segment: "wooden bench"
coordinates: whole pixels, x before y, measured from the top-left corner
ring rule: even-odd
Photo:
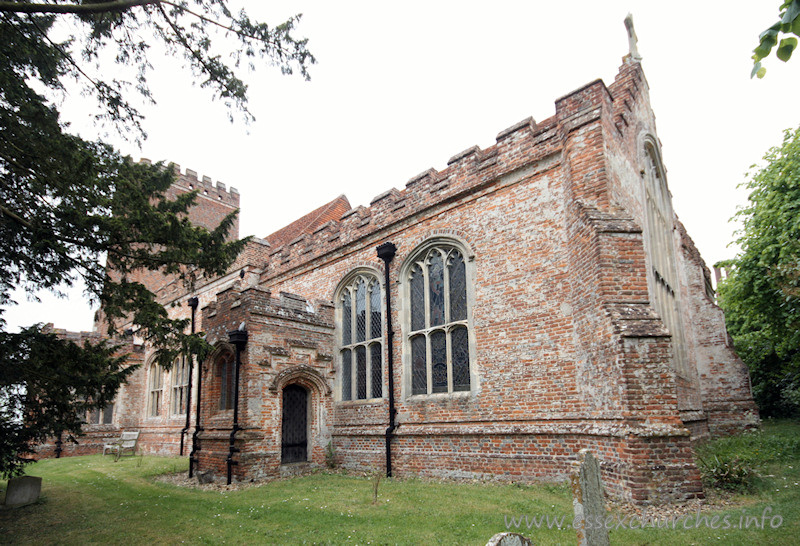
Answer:
[[[108,450],[117,454],[115,460],[119,460],[119,459],[125,451],[130,451],[134,456],[136,451],[138,440],[140,434],[139,430],[134,432],[122,432],[120,438],[113,442],[104,444],[103,449],[103,454],[104,456]]]

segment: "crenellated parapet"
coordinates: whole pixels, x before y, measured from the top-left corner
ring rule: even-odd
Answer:
[[[239,191],[233,187],[227,188],[225,183],[218,181],[215,184],[210,177],[205,175],[200,177],[196,171],[187,168],[184,173],[181,170],[181,166],[174,163],[169,163],[176,177],[174,184],[184,190],[189,191],[197,191],[198,195],[222,203],[238,208],[240,199]],[[141,158],[139,163],[151,164],[150,160],[146,158]]]
[[[443,170],[429,169],[409,179],[402,190],[391,188],[372,199],[369,207],[359,206],[346,211],[339,219],[330,221],[310,233],[303,234],[285,244],[269,250],[268,278],[377,233],[399,223],[413,221],[431,209],[466,199],[490,185],[509,183],[551,168],[557,164],[561,147],[555,117],[538,124],[531,117],[526,119],[500,132],[497,136],[495,145],[485,149],[473,146],[452,156]]]
[[[182,186],[190,191],[194,190],[198,190],[198,195],[236,207],[239,207],[240,196],[239,191],[234,187],[226,188],[225,184],[217,180],[215,184],[209,176],[205,176],[199,177],[197,172],[187,168],[182,174],[180,165],[172,163],[172,167],[176,175],[176,185]]]

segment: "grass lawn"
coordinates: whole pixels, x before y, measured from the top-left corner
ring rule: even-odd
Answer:
[[[208,491],[186,488],[154,480],[157,475],[186,470],[186,459],[149,457],[126,457],[115,464],[113,457],[87,456],[37,462],[28,468],[28,474],[44,477],[42,499],[37,504],[14,510],[0,510],[0,544],[85,544],[94,543],[161,544],[186,543],[198,544],[323,543],[384,544],[484,544],[494,533],[505,531],[510,518],[547,516],[565,519],[566,529],[526,528],[524,521],[519,531],[533,539],[535,544],[576,544],[575,533],[569,526],[572,521],[572,501],[566,484],[526,486],[477,483],[444,483],[416,480],[382,480],[376,505],[372,503],[372,482],[367,478],[325,473],[278,481],[236,491]],[[745,435],[701,452],[703,459],[723,460],[731,454],[759,469],[761,476],[749,492],[735,495],[736,505],[724,512],[703,511],[709,522],[717,514],[719,528],[694,527],[695,514],[683,530],[684,520],[678,520],[677,529],[612,530],[612,544],[799,544],[800,536],[800,423],[767,423],[763,433]],[[761,517],[769,506],[765,528],[735,529],[745,517]],[[725,515],[732,528],[721,529]],[[769,528],[779,520],[769,518],[781,516],[779,528]]]

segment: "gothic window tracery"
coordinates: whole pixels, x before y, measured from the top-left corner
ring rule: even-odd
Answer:
[[[685,343],[679,303],[679,286],[675,250],[673,242],[673,213],[670,194],[666,182],[663,167],[652,143],[648,143],[646,147],[645,198],[647,223],[646,236],[649,250],[650,264],[648,271],[648,283],[650,287],[653,306],[662,318],[672,337],[673,355],[673,365],[678,372],[685,373],[687,368]]]
[[[412,258],[411,265],[407,269],[407,299],[409,308],[407,346],[410,351],[410,361],[411,391],[412,395],[467,391],[471,389],[468,297],[467,299],[467,274],[464,252],[455,246],[448,244],[439,244],[425,249]]]
[[[341,401],[374,399],[383,397],[383,367],[382,363],[383,327],[381,288],[378,278],[370,273],[358,273],[339,290],[337,301],[338,306],[339,382],[339,393]]]

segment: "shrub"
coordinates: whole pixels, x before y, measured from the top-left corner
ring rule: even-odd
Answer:
[[[701,465],[701,473],[704,484],[708,487],[732,491],[745,492],[753,489],[758,475],[754,468],[744,461],[737,457],[725,458],[721,459],[715,455],[709,461],[699,458]]]

